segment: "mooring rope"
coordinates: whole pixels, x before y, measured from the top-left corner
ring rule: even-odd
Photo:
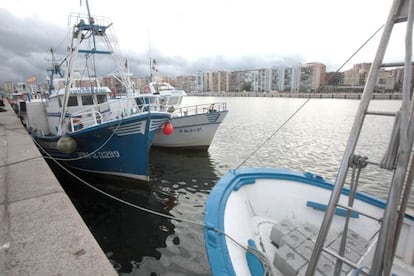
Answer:
[[[310,100],[312,98],[308,98],[295,112],[277,128],[274,132],[257,147],[254,151],[237,166],[236,169],[240,168],[243,165],[254,155],[274,136],[293,118]]]
[[[228,238],[241,248],[257,257],[263,265],[265,274],[263,275],[273,275],[271,267],[271,263],[267,257],[263,253],[258,250],[254,248],[249,246],[245,246],[240,243],[228,234],[218,228],[209,226],[204,223],[196,221],[183,218],[173,217],[175,216],[165,214],[154,210],[143,207],[120,198],[115,196],[100,189],[89,183],[80,177],[75,174],[46,152],[46,154],[50,160],[51,160],[61,168],[70,175],[85,185],[99,193],[116,201],[123,204],[139,210],[145,212],[161,217],[179,222],[186,222],[186,223],[210,229],[214,231],[222,234]]]
[[[85,185],[101,194],[121,203],[139,210],[145,212],[179,222],[184,222],[213,230],[214,231],[222,234],[228,238],[244,250],[253,254],[260,260],[264,267],[265,275],[272,274],[271,263],[263,252],[249,246],[247,247],[241,244],[228,234],[221,230],[215,227],[209,226],[203,223],[183,218],[179,218],[146,208],[135,204],[117,197],[102,190],[94,186],[76,175],[60,163],[58,158],[54,158],[42,147],[32,137],[33,141],[44,151],[48,159],[50,159],[54,162],[61,168],[69,174]],[[310,100],[310,96],[304,103],[265,140],[244,160],[235,168],[239,168],[249,160],[254,155],[294,117]],[[383,26],[381,26],[368,40],[363,43],[361,47],[356,50],[337,71],[337,72],[357,53],[376,35]],[[94,153],[103,147],[113,136],[116,131],[113,131],[110,137],[95,151],[79,158],[73,159],[60,159],[61,161],[76,160],[86,157]],[[42,157],[40,156],[30,158],[8,164],[0,165],[0,168],[20,163]],[[118,128],[122,120],[121,119],[115,130]]]
[[[284,122],[266,139],[245,159],[236,167],[236,169],[240,168],[243,165],[254,155],[274,136],[296,115],[310,100],[311,98],[309,97],[288,119]],[[337,69],[335,73],[338,73],[355,55],[373,38],[384,26],[385,25],[381,25],[360,47]],[[319,89],[320,90],[325,87],[325,84]]]
[[[135,204],[117,197],[100,189],[89,183],[80,177],[75,174],[60,163],[57,159],[53,158],[50,154],[46,152],[47,158],[51,160],[66,172],[73,177],[85,185],[101,194],[102,194],[112,199],[121,203],[142,211],[146,212],[163,217],[169,219],[177,220],[178,221],[182,221],[193,224],[194,224],[205,227],[203,226],[205,225],[201,223],[179,218],[149,209]]]
[[[121,124],[123,120],[121,119],[115,128],[112,132],[110,136],[97,148],[93,151],[81,156],[74,158],[54,158],[55,160],[64,161],[74,161],[83,159],[91,156],[97,152],[105,146],[112,138],[115,134]],[[50,156],[47,152],[45,148],[40,145],[34,138],[32,135],[30,135],[34,143],[45,153],[49,156]]]

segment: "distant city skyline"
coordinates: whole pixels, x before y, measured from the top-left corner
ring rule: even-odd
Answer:
[[[89,4],[93,15],[107,16],[111,18],[120,43],[121,54],[128,62],[130,72],[137,76],[149,75],[149,55],[157,60],[160,73],[167,75],[176,76],[196,73],[201,71],[238,70],[261,68],[268,68],[280,65],[289,66],[311,62],[320,62],[326,64],[328,71],[335,71],[385,21],[391,1],[385,0],[353,0],[340,2],[324,0],[308,1],[304,0],[284,1],[250,1],[212,0],[201,5],[194,5],[194,2],[182,0],[176,1],[157,0],[145,2],[125,1],[119,2],[90,0]],[[59,56],[65,56],[65,41],[67,17],[70,12],[86,12],[85,1],[67,1],[60,2],[44,0],[40,3],[26,0],[4,0],[0,8],[0,51],[0,81],[23,81],[34,76],[39,80],[45,78],[48,64],[46,60],[48,48],[53,47]],[[348,69],[355,63],[370,62],[374,54],[380,34],[344,68]],[[385,58],[390,61],[401,61],[396,47],[391,45],[391,54]]]
[[[362,63],[354,64],[352,68],[341,72],[327,72],[325,64],[319,63],[306,63],[308,64],[293,66],[282,66],[275,68],[266,68],[231,71],[206,71],[195,74],[172,77],[158,74],[156,67],[153,67],[153,77],[147,76],[142,77],[135,76],[131,76],[131,80],[135,88],[140,91],[152,81],[168,82],[177,88],[189,92],[240,92],[245,91],[268,92],[309,92],[313,93],[332,92],[361,92],[364,86],[372,63]],[[403,75],[403,69],[398,67],[387,69],[384,68],[380,69],[379,76],[376,83],[375,91],[380,92],[401,92]],[[44,82],[38,83],[35,78],[30,78],[27,83],[0,82],[0,90],[9,93],[23,89],[23,91],[39,92],[43,93],[48,90],[48,84]],[[125,93],[125,88],[120,84],[118,79],[114,76],[98,77],[100,85],[108,87],[114,94]],[[64,84],[61,81],[56,88],[63,88]]]

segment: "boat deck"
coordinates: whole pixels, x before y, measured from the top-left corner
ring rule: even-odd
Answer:
[[[318,228],[314,225],[307,223],[302,225],[294,224],[292,221],[285,219],[273,225],[271,229],[270,236],[271,244],[274,248],[274,255],[273,264],[280,271],[281,275],[304,275],[315,243],[316,236],[318,232]],[[373,241],[369,241],[352,230],[348,231],[345,256],[350,260],[356,264],[361,261],[364,254],[370,246]],[[334,275],[336,258],[327,253],[323,253],[318,263],[316,275]],[[326,242],[326,246],[336,252],[338,251],[343,233],[331,233]],[[345,275],[351,271],[351,267],[345,263],[340,271]]]

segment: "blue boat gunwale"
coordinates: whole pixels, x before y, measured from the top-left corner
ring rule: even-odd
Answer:
[[[212,270],[222,267],[226,267],[225,273],[231,275],[235,275],[233,267],[229,258],[229,253],[226,244],[225,234],[224,223],[224,211],[226,203],[231,193],[238,190],[241,186],[255,184],[256,179],[268,179],[293,181],[318,187],[329,190],[333,190],[334,184],[315,174],[308,172],[303,173],[287,169],[277,168],[241,168],[228,171],[213,188],[208,197],[205,209],[205,216],[204,220],[205,226],[204,233],[205,243],[207,254]],[[385,201],[364,192],[356,192],[356,199],[360,200],[376,207],[384,209],[386,205]],[[349,188],[344,187],[341,193],[344,195],[349,195]],[[409,220],[414,221],[414,217],[407,214],[404,216]],[[214,256],[209,252],[215,251]]]
[[[140,121],[146,121],[154,119],[160,119],[171,120],[171,116],[166,116],[167,112],[142,112],[133,115],[129,117],[115,119],[106,121],[96,125],[90,126],[77,130],[73,132],[67,132],[66,135],[71,137],[75,137],[78,135],[95,131],[98,129],[111,128],[116,128],[123,125],[139,120]],[[56,140],[62,136],[57,135],[41,136],[34,134],[37,138],[41,140]]]

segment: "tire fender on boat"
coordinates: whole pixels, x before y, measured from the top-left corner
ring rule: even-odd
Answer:
[[[76,140],[69,136],[62,136],[57,142],[57,148],[60,152],[68,154],[72,153],[76,151],[77,145]]]

